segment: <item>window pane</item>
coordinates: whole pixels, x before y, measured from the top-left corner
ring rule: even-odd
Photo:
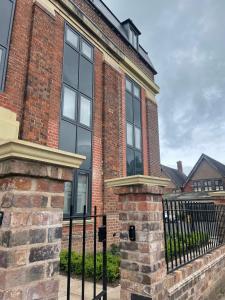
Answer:
[[[91,60],[93,59],[93,49],[89,44],[82,40],[81,49],[82,53]]]
[[[12,14],[13,8],[13,2],[8,0],[1,0],[0,3],[0,44],[4,45],[2,46],[7,46],[7,45],[9,41],[9,32]]]
[[[64,87],[63,104],[63,114],[64,116],[74,120],[75,118],[75,112],[77,97],[76,92],[66,87]]]
[[[60,149],[66,151],[70,152],[75,153],[75,149],[76,133],[76,126],[66,121],[62,120],[61,119],[60,130],[60,139],[59,144]]]
[[[93,64],[83,57],[81,57],[80,60],[80,68],[79,87],[80,91],[84,94],[92,98],[93,80]]]
[[[88,130],[78,127],[77,130],[77,153],[87,156],[85,162],[81,165],[81,169],[89,169],[91,166],[91,132]]]
[[[127,144],[133,146],[134,142],[133,144],[133,126],[131,124],[127,123]]]
[[[70,208],[72,196],[72,183],[70,182],[66,182],[64,185],[64,214],[65,214],[69,215],[70,213]]]
[[[77,207],[76,212],[79,213],[83,213],[85,204],[87,207],[88,201],[88,175],[84,174],[79,174],[78,177],[77,195]]]
[[[78,44],[79,38],[77,34],[73,32],[70,28],[67,27],[66,30],[66,41],[70,43],[73,47],[78,48]]]
[[[81,95],[80,104],[80,123],[84,124],[85,125],[90,127],[91,123],[91,104],[90,100],[89,100],[86,98],[82,96]]]
[[[141,149],[141,132],[139,128],[135,127],[135,146],[137,149]]]
[[[131,149],[127,148],[127,176],[131,176],[134,175],[135,171],[135,166],[134,168],[135,163],[133,162],[135,162],[134,157],[134,151]]]
[[[140,101],[134,98],[133,100],[134,106],[134,124],[140,127],[141,127],[141,108]]]
[[[127,78],[126,80],[126,90],[130,92],[132,92],[132,84]]]
[[[130,121],[128,122],[133,123],[133,105],[132,96],[128,93],[126,93],[126,117],[127,121]]]
[[[141,153],[136,151],[135,154],[135,173],[136,175],[141,174],[143,174],[143,170],[142,157]]]
[[[140,99],[140,88],[135,85],[134,86],[134,96]]]
[[[68,45],[66,44],[65,43],[64,56],[64,61],[63,74],[64,82],[65,82],[75,88],[77,88],[78,84],[78,53]]]

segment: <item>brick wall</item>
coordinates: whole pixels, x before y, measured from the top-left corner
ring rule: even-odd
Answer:
[[[161,175],[160,161],[159,142],[158,120],[158,111],[157,104],[156,104],[149,100],[145,100],[147,101],[147,118],[148,138],[148,149],[149,157],[148,155],[149,163],[149,175],[154,176],[160,177]]]

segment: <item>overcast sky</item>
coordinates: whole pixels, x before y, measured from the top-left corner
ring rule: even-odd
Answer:
[[[187,174],[203,152],[225,164],[225,31],[225,0],[114,0],[105,0],[105,2],[121,21],[130,17],[142,33],[139,41],[149,53],[151,59],[158,73],[155,79],[161,90],[158,97],[160,134],[161,158],[162,163],[172,167],[176,166],[176,160],[182,160]]]

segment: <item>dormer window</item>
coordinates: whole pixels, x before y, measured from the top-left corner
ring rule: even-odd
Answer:
[[[123,22],[122,23],[122,24],[124,28],[128,39],[131,45],[137,50],[138,50],[138,44],[139,46],[138,38],[141,33],[138,29],[130,19],[128,19]]]
[[[130,41],[134,48],[137,49],[138,47],[138,37],[136,33],[132,30],[130,30]]]

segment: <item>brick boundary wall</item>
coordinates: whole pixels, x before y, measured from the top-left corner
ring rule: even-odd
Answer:
[[[166,273],[164,234],[163,227],[162,198],[163,190],[157,186],[137,185],[132,186],[118,187],[114,188],[114,192],[119,195],[120,222],[121,232],[120,238],[121,252],[121,300],[133,300],[132,295],[138,295],[140,300],[208,300],[215,299],[216,291],[220,285],[224,285],[225,275],[225,245],[218,248],[173,272],[169,274]],[[130,241],[128,233],[130,225],[134,225],[136,229],[136,241]],[[214,199],[217,204],[225,204],[225,201],[221,199]]]

